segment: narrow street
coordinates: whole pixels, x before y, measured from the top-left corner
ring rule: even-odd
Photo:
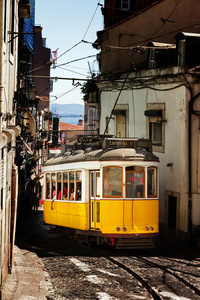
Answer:
[[[43,220],[43,211],[40,209],[37,214],[32,212],[31,215],[18,222],[16,244],[19,248],[28,250],[34,252],[42,259],[45,266],[46,272],[51,283],[49,292],[52,299],[159,299],[179,299],[183,300],[200,298],[200,261],[195,258],[195,251],[190,253],[190,259],[187,251],[184,258],[183,253],[175,252],[165,256],[159,249],[138,251],[134,250],[125,250],[117,251],[111,248],[105,247],[92,247],[90,248],[86,245],[81,245],[64,234],[64,230],[50,231],[49,225],[44,225]]]

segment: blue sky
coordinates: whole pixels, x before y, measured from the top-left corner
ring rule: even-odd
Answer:
[[[89,42],[93,42],[97,39],[96,32],[103,29],[103,17],[101,13],[101,7],[98,3],[103,4],[105,0],[56,0],[36,0],[35,13],[35,24],[43,27],[42,34],[47,39],[46,41],[47,47],[53,50],[58,49],[58,57],[57,65],[66,64],[55,69],[51,69],[51,76],[55,77],[74,78],[89,78],[90,76],[89,65],[92,71],[98,71],[98,66],[96,59],[97,50],[93,48],[91,44],[81,42],[83,39]],[[80,87],[76,87],[72,84],[72,80],[57,80],[53,85],[53,91],[50,95],[51,103],[69,104],[72,103],[83,104],[83,95],[80,91]],[[89,56],[93,55],[95,56],[72,63],[68,63],[74,60]],[[83,85],[83,80],[79,82]],[[75,80],[75,84],[79,81]],[[78,42],[79,44],[75,46]]]

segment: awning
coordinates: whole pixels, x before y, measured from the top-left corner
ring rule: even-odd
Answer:
[[[9,143],[15,139],[15,134],[14,130],[6,128],[6,129],[1,130],[3,131],[3,134],[4,132],[7,137],[7,139],[8,143]]]
[[[7,145],[8,143],[8,138],[6,134],[2,132],[1,134],[0,132],[0,149],[1,149]]]
[[[7,128],[3,129],[1,133],[0,134],[0,149],[1,149],[7,145],[7,144],[16,139],[17,135],[18,137],[21,131],[21,128],[18,126],[14,126]]]

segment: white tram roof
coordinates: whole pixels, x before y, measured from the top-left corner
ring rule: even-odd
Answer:
[[[52,158],[46,161],[43,166],[50,166],[64,164],[79,162],[94,161],[154,161],[158,162],[159,158],[152,153],[147,151],[143,149],[123,148],[113,149],[104,149],[92,150],[88,148],[84,151],[85,150],[76,150],[72,152],[66,152],[62,154],[59,154]]]

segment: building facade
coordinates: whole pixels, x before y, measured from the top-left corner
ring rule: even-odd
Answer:
[[[0,294],[8,273],[11,269],[12,263],[12,247],[14,242],[15,232],[16,216],[18,193],[18,168],[15,163],[15,156],[17,145],[16,139],[19,135],[21,130],[16,124],[16,112],[13,100],[17,84],[18,49],[18,41],[15,37],[15,32],[18,32],[19,21],[18,14],[18,7],[19,1],[17,0],[13,1],[10,0],[6,1],[0,1],[0,19],[2,20],[0,23],[0,153],[1,172],[0,175],[0,268],[1,272],[0,277]]]
[[[199,203],[200,199],[199,188],[199,100],[200,84],[198,72],[199,60],[198,50],[199,46],[199,37],[198,18],[199,12],[198,1],[194,0],[190,1],[182,0],[180,6],[178,1],[164,0],[157,2],[134,15],[98,33],[95,47],[101,49],[100,58],[101,74],[95,82],[99,90],[97,101],[99,113],[99,134],[103,135],[110,134],[119,137],[127,137],[148,138],[152,140],[153,150],[160,160],[160,228],[161,236],[175,243],[190,244],[195,242],[193,234],[194,230],[200,223],[200,216]]]
[[[31,197],[34,191],[40,194],[41,190],[41,165],[46,159],[45,143],[47,144],[48,139],[47,135],[49,122],[51,115],[49,111],[49,101],[50,79],[35,84],[34,79],[35,57],[37,60],[37,68],[40,64],[40,75],[46,76],[50,75],[50,50],[43,46],[40,28],[35,28],[35,0],[9,0],[5,1],[0,1],[0,17],[1,21],[0,26],[0,105],[0,161],[1,165],[0,182],[0,288],[0,295],[8,273],[12,271],[13,247],[15,241],[16,223],[17,217],[26,216],[31,210]],[[41,93],[41,88],[45,93]]]

